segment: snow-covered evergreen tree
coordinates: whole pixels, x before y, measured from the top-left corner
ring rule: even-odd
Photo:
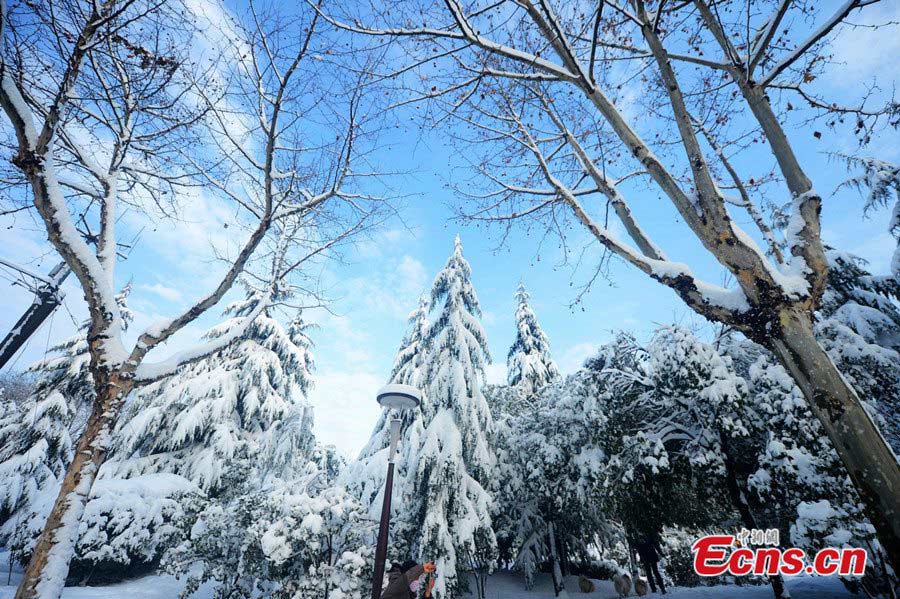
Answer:
[[[414,477],[418,466],[417,456],[423,430],[423,414],[421,410],[408,410],[401,414],[400,442],[395,460],[395,475],[392,498],[393,541],[391,549],[402,552],[392,557],[402,561],[409,558],[408,551],[412,542],[411,531],[407,518]],[[360,501],[372,518],[379,519],[383,502],[390,438],[390,422],[393,416],[388,410],[383,410],[369,440],[360,453],[358,459],[351,463],[341,477],[341,481]],[[408,328],[395,359],[390,378],[391,383],[411,385],[421,389],[424,382],[424,374],[422,370],[429,324],[429,300],[422,295],[417,307],[408,317]]]
[[[264,484],[271,478],[290,479],[294,477],[296,472],[301,471],[318,450],[313,428],[314,424],[314,415],[312,406],[304,401],[298,401],[291,404],[281,419],[274,421],[262,435],[256,452],[257,468],[260,474],[260,482]],[[313,344],[308,334],[317,326],[305,322],[299,311],[289,325],[286,336],[300,352],[299,358],[292,354],[292,359],[298,359],[299,371],[295,373],[297,389],[302,396],[307,396],[313,384],[312,376],[315,366],[312,352]],[[283,363],[285,369],[294,368],[293,362]]]
[[[884,551],[875,537],[874,529],[865,516],[863,506],[844,468],[818,420],[814,418],[803,395],[783,368],[768,355],[761,355],[750,368],[749,382],[754,403],[767,432],[758,463],[758,469],[749,479],[750,490],[759,496],[768,509],[778,511],[776,520],[783,533],[789,535],[790,543],[812,554],[825,547],[849,546],[867,548],[870,557],[868,563],[869,575],[862,581],[869,593],[876,597],[891,582],[883,567],[885,560]],[[860,582],[850,580],[847,585],[854,589]]]
[[[310,387],[312,362],[306,328],[298,316],[287,330],[275,319],[271,308],[266,308],[234,343],[204,359],[190,364],[173,376],[138,390],[126,409],[121,426],[116,431],[115,456],[104,470],[106,476],[128,476],[158,472],[180,474],[214,496],[221,488],[222,476],[235,460],[257,460],[260,448],[273,426],[294,433],[311,433],[311,426],[303,427],[304,392]],[[262,296],[248,286],[246,298],[229,305],[225,312],[233,318],[210,330],[208,337],[215,338],[225,334],[255,308]],[[296,428],[278,427],[281,422],[291,420]],[[293,446],[303,445],[304,441],[294,439]]]
[[[427,347],[427,337],[430,323],[428,318],[430,303],[427,297],[423,295],[419,299],[418,306],[408,317],[408,331],[404,337],[394,362],[390,378],[392,383],[403,384],[417,386],[421,383],[423,361]]]
[[[114,433],[112,458],[105,464],[93,495],[87,506],[74,571],[108,570],[110,578],[138,572],[157,562],[164,552],[185,539],[192,520],[202,511],[221,508],[225,486],[235,487],[225,496],[234,497],[238,488],[246,495],[293,480],[317,455],[311,408],[304,397],[311,385],[313,364],[308,326],[299,313],[285,329],[274,317],[272,309],[266,307],[240,338],[219,352],[185,367],[174,376],[137,391],[127,406],[128,419]],[[247,297],[228,306],[225,312],[234,317],[209,332],[208,337],[223,335],[257,307],[260,296],[247,286]],[[123,527],[122,518],[129,514],[135,525]],[[165,483],[145,492],[157,479]]]
[[[418,470],[410,513],[419,530],[418,553],[421,558],[434,560],[440,573],[434,591],[435,599],[447,599],[459,592],[463,581],[461,572],[492,565],[496,555],[496,542],[490,518],[492,498],[486,489],[495,466],[496,459],[489,443],[493,425],[491,413],[482,392],[485,365],[490,359],[484,332],[479,321],[480,308],[477,296],[471,282],[471,269],[463,254],[461,241],[457,235],[454,244],[454,251],[434,280],[431,297],[432,306],[442,305],[427,334],[428,351],[423,365],[427,386],[426,425],[420,450]]]
[[[531,395],[544,386],[558,379],[561,375],[550,353],[549,340],[540,325],[534,312],[529,303],[529,295],[521,281],[514,297],[517,303],[515,315],[517,333],[516,338],[509,351],[507,361],[509,386],[521,386],[527,395]]]
[[[864,214],[869,214],[873,209],[889,206],[893,200],[893,206],[887,230],[897,239],[897,244],[891,260],[891,276],[900,284],[900,165],[872,157],[866,157],[843,155],[839,155],[845,162],[849,170],[862,170],[861,174],[852,177],[841,185],[853,187],[859,191],[867,190],[868,194],[865,199]]]
[[[504,432],[498,445],[498,483],[494,489],[497,504],[494,523],[504,560],[512,563],[530,579],[539,565],[548,561],[557,591],[562,591],[561,560],[575,555],[586,556],[586,548],[602,530],[603,523],[597,500],[600,480],[606,460],[602,445],[607,429],[607,419],[595,383],[587,373],[581,371],[566,378],[544,386],[533,399],[533,408],[503,420],[498,425]]]
[[[672,326],[660,329],[647,348],[648,358],[646,372],[620,373],[624,383],[630,385],[637,378],[644,378],[640,382],[646,389],[630,408],[638,414],[641,428],[628,436],[620,459],[627,460],[625,472],[626,482],[637,468],[646,468],[655,473],[668,467],[674,452],[687,459],[690,464],[724,476],[726,469],[724,444],[731,438],[749,435],[745,422],[747,389],[746,384],[712,346],[702,342],[684,328]]]
[[[887,439],[897,453],[900,449],[900,310],[897,303],[900,299],[900,278],[874,276],[866,270],[864,261],[853,255],[830,250],[827,255],[829,262],[829,277],[815,333],[834,362],[863,398],[872,406]]]
[[[72,453],[90,414],[95,396],[91,374],[87,340],[88,323],[83,323],[76,335],[48,348],[48,356],[29,367],[29,371],[38,377],[30,395],[18,405],[0,414],[0,544],[8,545],[13,540],[18,546],[29,548],[34,537],[39,533],[52,502],[56,497],[61,479],[72,458]],[[116,296],[126,328],[133,317],[127,306],[127,299],[132,287],[129,282]]]

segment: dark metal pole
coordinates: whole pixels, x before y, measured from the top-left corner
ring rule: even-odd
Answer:
[[[385,567],[389,526],[390,521],[392,492],[394,469],[394,463],[393,458],[389,461],[385,488],[375,558],[375,565],[372,586],[372,599],[380,599],[381,597],[383,579]]]
[[[48,279],[36,291],[36,296],[32,304],[16,323],[6,337],[0,343],[0,368],[3,368],[27,340],[56,308],[61,301],[62,295],[59,291],[59,287],[71,271],[64,261],[56,266],[51,272]]]

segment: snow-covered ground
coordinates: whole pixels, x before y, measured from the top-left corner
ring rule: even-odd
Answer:
[[[93,587],[84,586],[80,587],[67,587],[62,595],[64,599],[176,599],[183,587],[183,582],[167,575],[154,575],[114,585]],[[0,550],[0,599],[13,599],[16,587],[21,578],[21,569],[15,565],[10,576],[9,552]],[[192,597],[196,599],[211,599],[213,595],[212,585],[205,585]]]
[[[105,599],[109,598],[144,599],[175,599],[182,588],[182,583],[169,575],[155,575],[119,584],[99,587],[68,587],[63,594],[64,599]],[[486,586],[487,599],[552,599],[553,593],[549,577],[539,577],[531,590],[524,590],[521,578],[506,572],[491,576]],[[770,599],[772,595],[769,586],[744,587],[722,586],[714,587],[673,589],[667,596],[673,599]],[[847,599],[855,596],[846,591],[837,579],[804,577],[787,580],[793,599]],[[598,590],[590,595],[579,592],[577,577],[570,577],[565,582],[572,599],[613,599],[618,597],[610,581],[595,581]],[[0,553],[0,599],[12,599],[21,573],[15,569],[9,579],[8,555],[5,551]],[[211,599],[213,591],[212,585],[205,585],[192,597],[196,599]],[[662,596],[650,594],[653,598]]]
[[[490,578],[486,585],[486,599],[553,599],[552,585],[549,577],[538,578],[532,590],[524,591],[521,579],[512,574],[500,573]],[[739,587],[733,586],[721,586],[717,587],[687,588],[675,588],[665,596],[674,599],[771,599],[772,595],[771,587],[765,586]],[[848,592],[836,578],[815,578],[804,577],[788,580],[787,584],[793,599],[847,599],[856,596]],[[568,577],[566,581],[566,588],[572,599],[613,599],[618,597],[610,581],[594,581],[597,588],[596,592],[588,594],[580,593],[577,577]],[[658,594],[649,594],[651,598],[663,597]]]

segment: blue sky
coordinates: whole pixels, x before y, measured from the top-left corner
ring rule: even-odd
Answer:
[[[499,231],[476,229],[453,221],[453,205],[459,201],[447,187],[460,163],[454,148],[444,143],[439,133],[427,132],[420,138],[412,126],[388,137],[377,159],[389,169],[411,173],[390,182],[406,196],[399,215],[344,254],[345,264],[330,264],[322,274],[334,300],[331,314],[321,310],[310,317],[322,326],[313,335],[318,367],[316,387],[311,397],[316,407],[317,433],[322,441],[336,444],[345,455],[352,457],[367,439],[378,413],[373,394],[385,381],[405,327],[406,316],[451,251],[454,234],[460,233],[484,312],[483,320],[494,360],[487,377],[495,382],[504,378],[506,352],[514,336],[512,295],[520,278],[525,281],[562,371],[571,372],[616,330],[624,327],[645,337],[658,324],[677,322],[697,327],[705,326],[670,291],[619,261],[609,269],[613,283],[598,281],[579,307],[570,308],[579,288],[591,275],[590,259],[579,268],[561,263],[561,254],[554,240],[549,238],[538,252],[538,237],[518,230],[498,249]],[[200,197],[186,204],[181,223],[159,223],[144,230],[137,248],[117,272],[120,285],[133,275],[134,287],[130,304],[137,314],[135,330],[182,307],[211,286],[219,267],[212,263],[211,246],[230,242],[221,224],[229,213],[213,201]],[[863,221],[860,198],[852,190],[830,195],[844,174],[840,166],[826,160],[824,150],[856,150],[856,140],[848,133],[823,130],[822,140],[814,139],[811,128],[789,122],[789,132],[818,190],[826,196],[823,221],[825,242],[868,259],[874,271],[885,272],[895,241],[886,233],[887,214],[884,210]],[[835,58],[844,64],[831,67],[819,88],[837,97],[852,97],[859,82],[877,76],[880,84],[889,90],[900,76],[900,29],[879,36],[879,52],[872,52],[872,33],[867,29],[844,30],[834,41]],[[638,217],[673,258],[688,263],[711,282],[722,282],[718,266],[674,222],[673,213],[654,195],[645,191],[635,204]],[[46,272],[56,261],[39,224],[28,215],[1,218],[3,256]],[[66,305],[31,341],[12,367],[20,368],[43,355],[48,344],[73,333],[75,323],[86,313],[78,286],[68,280]],[[26,291],[0,280],[0,331],[7,331],[31,299]],[[893,161],[900,160],[897,131],[883,131],[866,152]],[[162,354],[187,346],[217,319],[218,308],[171,342]],[[887,2],[873,10],[891,12],[900,20],[900,4]],[[740,159],[747,164],[766,158],[749,153]],[[588,241],[581,232],[575,240]]]

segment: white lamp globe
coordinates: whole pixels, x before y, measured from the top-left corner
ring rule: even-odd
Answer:
[[[400,411],[414,409],[421,405],[421,392],[413,386],[400,384],[389,384],[380,389],[377,395],[377,401],[383,407]]]

